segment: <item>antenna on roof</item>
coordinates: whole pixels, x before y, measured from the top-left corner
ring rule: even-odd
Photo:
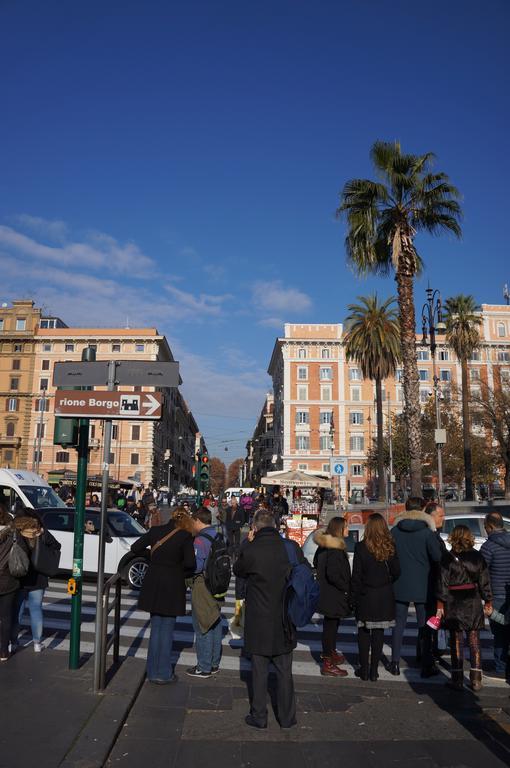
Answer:
[[[129,330],[130,328],[129,319],[130,318],[126,317],[126,322],[125,329]]]
[[[503,296],[506,301],[506,304],[509,305],[510,303],[510,292],[507,284],[505,284],[504,287],[503,292]]]

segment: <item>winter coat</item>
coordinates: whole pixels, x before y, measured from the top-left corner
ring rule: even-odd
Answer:
[[[327,617],[341,619],[351,615],[350,605],[351,601],[351,572],[344,539],[317,531],[313,538],[318,547],[314,557],[314,565],[316,569],[320,588],[320,596],[317,611]]]
[[[352,596],[357,620],[365,622],[392,622],[395,618],[394,582],[400,577],[400,565],[397,553],[387,561],[378,561],[367,548],[366,544],[363,540],[355,545],[352,578]]]
[[[491,533],[485,543],[481,546],[480,551],[488,566],[493,597],[499,601],[504,600],[508,601],[510,609],[510,533],[503,530]]]
[[[442,561],[431,563],[428,584],[426,610],[428,616],[435,614],[437,605],[437,588],[440,571],[441,562]],[[435,533],[436,538],[441,550],[441,559],[448,550],[445,542],[441,536],[440,532],[436,530]]]
[[[157,549],[151,557],[151,562],[144,578],[139,598],[139,609],[150,613],[165,616],[180,616],[186,614],[186,596],[185,577],[193,575],[196,565],[192,536],[186,531],[181,529]],[[165,525],[154,527],[132,544],[131,551],[136,554],[142,554],[148,546],[153,546],[175,528],[175,524],[173,520]]]
[[[401,571],[399,578],[394,582],[394,592],[396,601],[405,602],[426,603],[430,570],[432,563],[440,562],[442,553],[440,545],[435,534],[435,524],[433,518],[424,512],[416,511],[407,511],[397,518],[396,523],[391,531],[395,543]]]
[[[237,505],[235,510],[230,504],[226,507],[220,507],[219,518],[221,522],[229,533],[235,530],[240,530],[244,523],[245,517],[244,511],[240,505]]]
[[[437,593],[439,599],[444,605],[445,614],[444,619],[445,627],[451,630],[478,630],[484,627],[484,617],[482,601],[489,602],[492,598],[488,567],[482,555],[473,549],[457,554],[446,552],[443,556],[440,569],[440,575]],[[474,588],[464,589],[451,589],[458,586],[472,584]]]
[[[233,569],[236,576],[246,579],[245,625],[244,630],[244,647],[246,653],[267,656],[274,656],[290,653],[296,645],[296,635],[284,621],[284,598],[287,581],[291,568],[285,545],[276,528],[269,527],[258,530],[253,541],[241,549]],[[305,562],[304,556],[298,545],[293,542],[299,562]]]
[[[8,556],[14,540],[14,532],[12,526],[0,526],[0,595],[8,594],[18,590],[20,585],[19,579],[12,576],[9,569]],[[28,552],[28,548],[22,536],[17,534],[17,542]]]
[[[35,570],[31,561],[28,572],[28,573],[20,579],[20,587],[28,591],[46,589],[48,585],[48,577]],[[41,535],[41,539],[44,544],[51,549],[61,550],[61,545],[49,531],[44,529]],[[35,540],[28,540],[29,553],[34,545],[35,547]]]

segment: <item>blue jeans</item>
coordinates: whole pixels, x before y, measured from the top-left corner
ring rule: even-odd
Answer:
[[[28,608],[33,642],[40,643],[42,638],[43,628],[43,616],[42,605],[45,589],[29,590],[21,589],[17,595],[14,618],[11,636],[11,641],[16,642],[25,609]]]
[[[493,637],[493,650],[495,670],[502,673],[506,673],[509,659],[510,635],[510,624],[503,625],[493,621],[489,621],[490,627]],[[510,612],[508,602],[505,598],[494,598],[493,603],[494,609],[506,615],[507,622],[510,618]]]
[[[147,659],[147,678],[150,680],[157,680],[168,681],[172,678],[173,672],[171,660],[174,633],[176,621],[176,617],[163,616],[151,613],[150,635]]]
[[[392,632],[392,662],[399,663],[400,659],[404,633],[407,621],[408,612],[410,603],[404,602],[396,601],[395,606],[395,626]],[[416,612],[418,628],[424,627],[427,619],[426,612],[425,603],[414,603]]]
[[[195,637],[197,660],[197,666],[203,672],[210,673],[211,669],[219,667],[221,656],[222,628],[222,620],[221,616],[213,626],[204,634],[201,631],[196,615],[192,612],[193,625],[195,632]]]

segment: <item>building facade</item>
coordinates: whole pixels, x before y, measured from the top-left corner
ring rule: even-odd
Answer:
[[[250,486],[258,486],[262,477],[274,469],[276,458],[274,452],[273,420],[274,402],[274,395],[268,392],[255,429],[252,437],[247,444],[247,458],[245,464],[245,483]]]
[[[348,473],[342,480],[342,494],[346,497],[363,494],[369,481],[365,463],[376,432],[375,383],[364,378],[356,362],[346,360],[343,342],[344,329],[341,323],[333,324],[285,324],[283,336],[276,340],[268,371],[273,381],[274,401],[273,414],[274,470],[302,469],[314,473],[329,473],[331,456],[347,457]],[[472,395],[479,394],[485,382],[491,388],[510,384],[510,306],[482,304],[481,308],[482,324],[482,344],[469,363],[469,385]],[[461,389],[461,365],[446,345],[444,336],[438,336],[435,363],[441,399],[449,400],[455,387]],[[420,383],[420,401],[424,407],[433,396],[434,366],[429,348],[418,335],[416,350]],[[404,409],[401,367],[394,376],[383,383],[384,426],[386,432],[388,418]],[[477,416],[473,413],[473,430],[478,431]],[[258,472],[254,456],[254,473]]]

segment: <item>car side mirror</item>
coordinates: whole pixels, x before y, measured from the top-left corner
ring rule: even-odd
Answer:
[[[106,543],[112,543],[113,541],[113,537],[111,536],[112,535],[108,533],[105,535],[105,539]]]

